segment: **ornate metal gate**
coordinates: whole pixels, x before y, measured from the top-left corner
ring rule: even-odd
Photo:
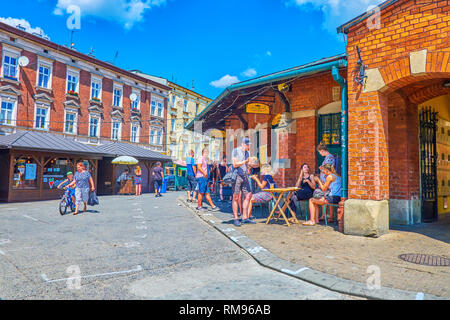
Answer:
[[[419,131],[420,155],[421,188],[422,214],[422,222],[431,222],[436,221],[438,216],[437,197],[438,184],[437,177],[437,155],[436,142],[437,120],[437,113],[429,107],[424,107],[419,113],[420,126]]]

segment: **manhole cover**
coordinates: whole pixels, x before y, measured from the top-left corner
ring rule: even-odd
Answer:
[[[450,266],[450,259],[445,257],[431,255],[425,254],[403,254],[398,257],[401,259],[408,262],[422,265],[433,266]]]

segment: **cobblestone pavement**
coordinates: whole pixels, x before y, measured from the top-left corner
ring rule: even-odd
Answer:
[[[408,253],[429,254],[450,258],[450,215],[442,216],[439,223],[402,227],[391,227],[390,233],[378,238],[371,238],[345,235],[339,232],[337,226],[314,226],[292,225],[288,228],[281,219],[278,223],[274,220],[267,225],[265,224],[268,212],[262,213],[260,209],[254,209],[257,225],[246,224],[236,229],[282,259],[320,271],[346,279],[366,283],[369,277],[374,274],[371,266],[379,267],[381,279],[381,286],[411,291],[427,293],[437,296],[450,297],[450,266],[444,267],[427,266],[406,262],[400,259],[399,255]],[[216,213],[221,220],[227,220],[232,223],[232,211],[230,202],[222,203],[215,199],[222,212]]]
[[[76,216],[70,215],[60,216],[58,212],[58,201],[9,204],[0,204],[0,299],[310,299],[349,299],[352,298],[302,281],[261,266],[250,256],[191,212],[177,203],[178,193],[171,192],[158,199],[149,193],[140,197],[128,196],[100,197],[100,205]]]

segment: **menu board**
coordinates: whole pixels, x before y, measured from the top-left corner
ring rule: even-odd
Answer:
[[[26,164],[25,167],[25,180],[35,180],[36,178],[37,165],[35,164]]]

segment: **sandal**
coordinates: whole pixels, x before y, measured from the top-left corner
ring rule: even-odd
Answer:
[[[308,222],[304,222],[303,225],[308,226],[314,226],[317,224],[315,222],[307,221]]]

